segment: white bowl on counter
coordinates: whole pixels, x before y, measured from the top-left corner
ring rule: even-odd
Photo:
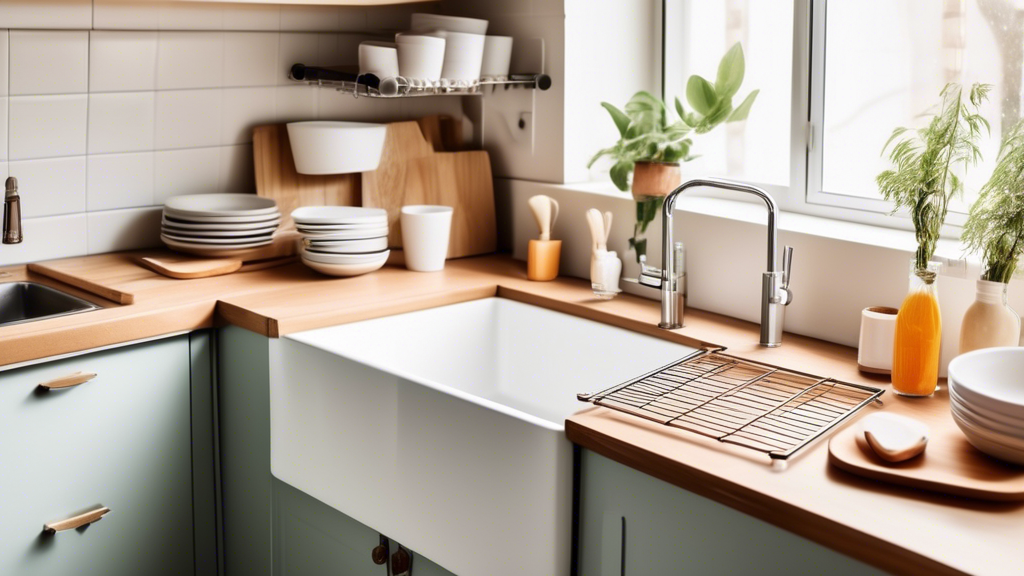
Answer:
[[[970,406],[974,406],[1004,415],[1018,421],[1024,422],[1024,347],[998,347],[978,350],[958,356],[951,361],[948,370],[948,377],[951,387],[955,387],[958,395]]]
[[[386,125],[359,122],[310,121],[287,123],[287,129],[297,173],[311,175],[357,173],[376,170],[379,165],[386,133]]]
[[[303,242],[307,249],[323,253],[352,254],[365,254],[384,251],[388,249],[388,241],[387,237],[381,237],[377,238],[358,239],[348,240],[324,239],[305,238]]]
[[[436,82],[440,80],[445,60],[445,39],[437,36],[423,34],[401,33],[396,35],[397,54],[399,70],[401,76],[411,81]]]
[[[387,224],[387,213],[385,209],[376,208],[345,206],[304,206],[292,211],[291,216],[297,225],[308,226],[381,226]]]
[[[442,30],[482,35],[486,34],[489,24],[487,20],[472,18],[424,13],[413,13],[411,19],[411,30],[416,31],[429,31]]]
[[[167,199],[164,206],[164,213],[190,220],[194,218],[229,217],[251,218],[255,220],[263,218],[270,219],[279,215],[274,199],[257,196],[253,194],[194,194],[190,195],[173,196]]]

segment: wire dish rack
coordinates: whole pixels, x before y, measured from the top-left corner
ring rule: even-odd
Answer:
[[[880,402],[881,389],[798,373],[744,360],[724,354],[722,348],[700,350],[672,364],[625,383],[594,394],[578,394],[578,399],[732,444],[767,453],[773,461],[781,463],[871,402]]]

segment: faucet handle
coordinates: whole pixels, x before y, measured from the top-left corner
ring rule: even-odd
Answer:
[[[790,283],[792,267],[793,249],[791,246],[785,246],[783,253],[782,270],[782,281],[781,288],[785,293],[782,303],[787,306],[792,302],[793,294],[790,288]]]
[[[661,269],[647,265],[646,255],[640,255],[638,259],[641,267],[641,271],[637,279],[629,278],[623,278],[624,281],[634,283],[653,288],[660,289],[662,285],[662,273]]]

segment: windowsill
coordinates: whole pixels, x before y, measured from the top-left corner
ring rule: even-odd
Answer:
[[[912,257],[917,245],[914,232],[791,212],[781,211],[779,219],[779,230],[868,246],[905,252],[908,259]],[[744,222],[759,224],[765,224],[765,208],[761,204],[705,196],[688,194],[677,202],[677,209],[698,214]],[[938,241],[935,257],[944,263],[944,275],[962,278],[981,275],[981,261],[973,255],[965,257],[962,243],[958,240],[943,238]],[[553,184],[549,186],[569,191],[610,197],[626,202],[632,202],[631,196],[619,190],[611,183],[599,181],[567,184]]]

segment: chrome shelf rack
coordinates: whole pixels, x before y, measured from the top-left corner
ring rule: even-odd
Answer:
[[[436,96],[468,96],[481,95],[501,89],[525,89],[548,90],[553,82],[547,74],[530,74],[512,75],[507,78],[497,79],[484,79],[472,84],[449,84],[445,82],[427,85],[409,81],[402,77],[390,78],[381,80],[372,75],[361,76],[355,73],[333,68],[312,67],[297,63],[291,69],[289,76],[291,80],[325,88],[332,88],[356,97],[389,98]]]
[[[880,402],[881,389],[798,373],[740,359],[722,353],[722,349],[704,349],[677,362],[625,383],[594,394],[579,394],[578,399],[732,444],[767,453],[774,462],[784,461],[843,422],[869,403]]]

